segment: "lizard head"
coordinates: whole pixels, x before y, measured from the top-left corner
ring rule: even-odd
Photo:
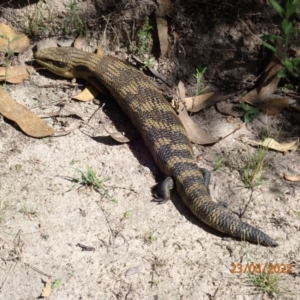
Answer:
[[[87,62],[86,54],[91,55],[91,53],[84,52],[80,50],[70,47],[60,47],[56,48],[48,48],[37,51],[34,55],[35,60],[41,65],[50,71],[60,76],[67,78],[85,78],[88,73],[86,69],[86,60]]]

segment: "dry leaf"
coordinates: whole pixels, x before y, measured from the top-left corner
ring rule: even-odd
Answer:
[[[169,48],[169,44],[168,27],[168,23],[166,19],[161,17],[156,17],[157,30],[159,41],[160,46],[161,56],[165,56]]]
[[[0,67],[0,81],[5,81],[11,83],[19,83],[29,78],[30,73],[34,71],[34,68],[30,66],[14,66],[12,67]]]
[[[300,174],[299,176],[295,176],[287,174],[284,174],[284,178],[289,181],[295,182],[299,182],[300,180]]]
[[[224,114],[232,116],[237,117],[243,116],[244,113],[242,111],[238,111],[233,109],[234,104],[230,103],[222,102],[216,104],[218,111]]]
[[[277,77],[277,73],[283,68],[283,64],[273,55],[271,60],[264,73],[261,79],[259,86],[251,91],[239,100],[242,102],[246,102],[251,104],[255,104],[263,101],[267,98],[274,93],[281,78]],[[284,56],[283,55],[282,43],[278,39],[277,48],[280,57]]]
[[[100,47],[99,46],[96,50],[96,54],[100,56],[103,56],[104,54],[104,52],[102,48]]]
[[[122,133],[118,132],[109,133],[106,129],[104,125],[103,125],[107,133],[115,140],[120,143],[126,143],[130,142],[130,139],[123,135]]]
[[[292,142],[286,143],[279,143],[273,139],[271,138],[267,138],[262,142],[258,142],[250,140],[246,138],[241,138],[242,141],[253,146],[261,146],[274,150],[282,152],[293,151],[297,150],[299,144],[299,140],[296,140]]]
[[[262,111],[269,115],[273,115],[278,114],[289,104],[290,100],[289,98],[283,97],[276,95],[272,95],[266,99],[265,100],[264,102],[257,103],[256,106]]]
[[[92,85],[89,84],[81,93],[75,96],[72,96],[72,100],[73,99],[81,101],[90,101],[94,99],[99,93],[98,89]]]
[[[185,98],[185,102],[187,110],[193,112],[197,112],[203,109],[213,105],[219,102],[221,102],[225,100],[233,95],[233,93],[231,94],[224,95],[216,94],[213,92],[210,93],[202,94],[195,97],[191,97]]]
[[[199,127],[190,117],[182,101],[179,102],[178,116],[186,130],[189,138],[191,142],[198,144],[210,144],[214,143],[218,141],[218,139],[214,138]],[[185,91],[184,84],[180,81],[178,85],[178,94],[182,100],[185,98]]]
[[[158,5],[158,7],[156,10],[156,14],[155,12],[156,18],[157,32],[159,40],[161,53],[161,56],[164,56],[167,52],[169,48],[168,24],[166,17],[170,12],[172,5],[170,0],[159,0],[157,1]]]
[[[24,106],[16,102],[0,87],[0,114],[18,124],[22,131],[24,131],[27,135],[35,137],[43,137],[51,135],[55,132],[47,125],[36,115]]]
[[[14,31],[12,28],[7,25],[3,23],[0,23],[0,49],[3,51],[11,51],[15,53],[21,53],[25,51],[29,46],[30,42],[28,37],[25,34]]]
[[[167,16],[172,14],[173,7],[171,1],[172,0],[157,0],[157,2],[159,6],[157,10],[158,12],[158,14],[160,14],[164,16]]]
[[[87,43],[86,36],[80,35],[76,38],[76,39],[74,43],[74,48],[82,50],[85,50],[86,46],[87,48]]]
[[[298,57],[300,56],[300,49],[299,49],[295,51],[295,56]]]
[[[50,296],[51,292],[51,282],[49,278],[48,278],[45,283],[45,285],[41,294],[41,297],[45,298]]]
[[[54,112],[53,112],[46,114],[42,116],[41,117],[41,118],[58,117],[75,116],[83,120],[85,120],[88,118],[85,115],[78,111],[74,110],[70,110],[63,107]]]
[[[185,99],[185,87],[182,81],[179,81],[177,88],[177,94],[182,101]]]

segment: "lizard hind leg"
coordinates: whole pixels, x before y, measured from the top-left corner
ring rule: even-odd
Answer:
[[[168,177],[159,185],[157,193],[156,193],[152,196],[154,197],[152,201],[157,203],[160,204],[166,203],[169,199],[170,201],[170,193],[174,186],[174,182],[172,178],[170,177]]]

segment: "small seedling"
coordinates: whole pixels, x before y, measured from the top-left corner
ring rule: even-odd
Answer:
[[[300,211],[296,211],[296,216],[299,220],[300,218]]]
[[[250,123],[254,118],[258,117],[259,113],[259,109],[253,106],[243,102],[239,104],[241,105],[233,108],[238,111],[242,111],[244,113],[243,118],[245,123]]]
[[[148,282],[152,285],[158,286],[159,285],[159,281],[157,280],[151,280]]]
[[[268,273],[269,272],[265,273],[255,274],[248,273],[248,276],[250,285],[254,286],[260,290],[264,293],[268,294],[271,296],[277,295],[281,295],[283,293],[280,291],[279,284],[279,278],[278,274]]]
[[[26,215],[30,218],[31,217],[37,217],[39,215],[38,208],[36,207],[28,207],[24,206],[20,209],[19,213],[20,212]]]
[[[79,162],[78,160],[72,159],[72,162],[71,160],[70,165],[73,165]]]
[[[263,174],[263,170],[265,163],[266,156],[268,152],[268,148],[266,147],[260,146],[259,148],[255,150],[254,154],[250,154],[248,150],[248,157],[246,163],[242,164],[239,165],[238,170],[242,178],[243,184],[244,182],[245,187],[253,187],[259,185],[260,183],[261,185],[264,180]]]
[[[285,1],[285,9],[277,0],[270,0],[271,4],[281,18],[280,31],[280,35],[266,35],[262,36],[262,42],[263,46],[272,51],[284,64],[284,68],[280,70],[276,75],[280,78],[285,78],[287,72],[295,77],[300,78],[300,70],[299,65],[300,61],[300,57],[292,58],[288,57],[288,54],[287,54],[290,42],[293,36],[300,33],[300,28],[294,28],[293,24],[290,20],[291,16],[296,13],[300,4],[300,0],[289,0]],[[282,40],[284,49],[282,54],[271,44],[268,42],[273,42],[277,40]]]
[[[154,236],[155,231],[150,231],[148,232],[144,235],[144,240],[145,242],[150,244],[151,243],[152,243],[158,239],[155,237]]]
[[[76,183],[77,187],[82,186],[87,186],[93,189],[99,193],[105,195],[106,198],[114,202],[118,201],[112,197],[104,187],[103,185],[106,181],[110,180],[110,177],[106,177],[100,180],[97,176],[96,171],[94,171],[91,167],[87,166],[87,170],[86,173],[85,173],[78,169],[74,168],[81,176],[77,178],[72,178],[72,182]]]
[[[41,238],[45,240],[48,240],[50,236],[48,235],[50,234],[41,234]]]
[[[141,59],[143,63],[143,68],[148,67],[152,67],[155,60],[153,57],[149,57],[147,56],[150,51],[151,39],[151,30],[153,29],[149,22],[149,18],[147,17],[144,22],[142,29],[139,32],[137,36],[138,38],[138,54]]]
[[[82,11],[77,0],[71,0],[71,1],[67,3],[66,7],[69,15],[69,21],[68,23],[70,26],[65,27],[65,32],[68,34],[74,29],[77,33],[83,35],[85,34],[87,29],[86,26],[85,22],[81,19]]]
[[[8,67],[10,67],[14,57],[15,51],[13,51],[17,48],[12,48],[11,44],[19,38],[18,35],[11,39],[9,38],[5,35],[0,35],[0,38],[5,39],[7,42],[7,47],[6,49],[0,48],[0,52],[6,53],[5,54],[5,60],[4,58],[3,62],[0,62],[0,66],[4,66],[5,68],[4,82],[1,86],[6,92],[7,88],[6,81]]]
[[[48,27],[46,23],[45,13],[48,9],[48,13],[50,11],[48,5],[45,1],[41,1],[37,4],[36,5],[34,11],[26,9],[25,14],[27,21],[26,19],[26,23],[24,26],[24,30],[28,36],[34,36],[36,35],[41,31],[45,33],[48,29]]]
[[[126,211],[125,213],[124,211],[123,217],[125,218],[129,218],[131,214],[131,212],[130,211]]]
[[[214,165],[213,171],[217,171],[218,169],[222,167],[224,160],[222,157],[219,157],[215,160]]]
[[[58,288],[62,286],[62,282],[60,278],[58,279],[56,279],[52,282],[51,287],[52,290]]]
[[[151,33],[149,32],[153,29],[152,27],[149,23],[149,19],[148,16],[145,20],[143,27],[139,32],[138,35],[138,46],[139,46],[138,50],[138,54],[142,57],[144,57],[145,54],[149,52],[150,48]]]
[[[202,68],[200,67],[202,66],[198,66],[196,69],[196,73],[192,76],[194,76],[196,80],[196,86],[195,97],[204,92],[207,88],[208,87],[206,87],[201,90],[200,89],[200,88],[204,74],[206,70],[206,67]]]

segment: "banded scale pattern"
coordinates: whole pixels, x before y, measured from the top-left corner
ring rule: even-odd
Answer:
[[[140,133],[160,170],[169,179],[164,182],[165,198],[169,197],[168,189],[172,187],[174,180],[176,189],[184,202],[199,219],[210,226],[224,233],[246,240],[268,246],[278,246],[276,242],[263,232],[248,224],[243,222],[225,209],[213,202],[209,194],[202,172],[198,167],[194,158],[192,147],[182,124],[175,112],[168,102],[162,95],[142,73],[126,63],[110,56],[100,56],[67,47],[60,48],[50,48],[38,51],[34,55],[37,62],[59,76],[70,78],[82,78],[105,87],[112,95]]]

